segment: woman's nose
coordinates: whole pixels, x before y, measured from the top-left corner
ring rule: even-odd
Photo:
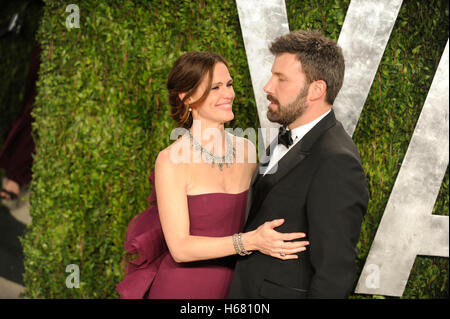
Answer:
[[[230,86],[228,90],[226,92],[226,97],[231,99],[232,100],[234,99],[235,95],[235,94],[234,90],[232,86]]]

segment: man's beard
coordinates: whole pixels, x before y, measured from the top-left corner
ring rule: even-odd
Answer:
[[[278,108],[275,110],[269,108],[267,112],[267,116],[268,120],[272,122],[276,122],[284,126],[287,126],[293,122],[302,115],[307,110],[308,106],[306,99],[308,93],[309,85],[305,85],[298,95],[294,101],[286,105],[280,105],[279,101],[270,94],[267,95],[267,99],[273,103],[277,104]]]

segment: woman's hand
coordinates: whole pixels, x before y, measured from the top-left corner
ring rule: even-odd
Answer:
[[[246,250],[258,250],[263,253],[270,256],[284,260],[294,259],[298,259],[297,253],[306,250],[306,246],[309,245],[309,241],[302,241],[286,242],[306,237],[306,234],[302,233],[281,233],[274,230],[274,228],[278,227],[284,223],[284,219],[278,219],[276,220],[266,222],[253,231],[245,233],[242,236],[243,244]]]

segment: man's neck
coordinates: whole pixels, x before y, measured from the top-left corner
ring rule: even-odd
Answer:
[[[295,121],[288,125],[288,129],[292,130],[299,127],[309,123],[315,120],[324,114],[328,112],[331,108],[331,106],[327,105],[317,107],[313,108],[308,108],[307,112],[305,112],[302,116],[298,117]]]

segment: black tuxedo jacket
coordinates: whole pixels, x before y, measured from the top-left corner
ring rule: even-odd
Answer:
[[[357,148],[332,111],[320,121],[295,145],[279,160],[276,172],[263,176],[258,169],[251,186],[251,206],[244,231],[251,231],[267,221],[284,218],[286,222],[275,230],[283,233],[304,232],[310,244],[305,251],[298,254],[299,260],[283,260],[266,255],[256,251],[252,254],[238,259],[230,291],[229,298],[347,298],[352,291],[355,274],[355,261],[362,220],[368,206],[368,194],[364,173]]]

